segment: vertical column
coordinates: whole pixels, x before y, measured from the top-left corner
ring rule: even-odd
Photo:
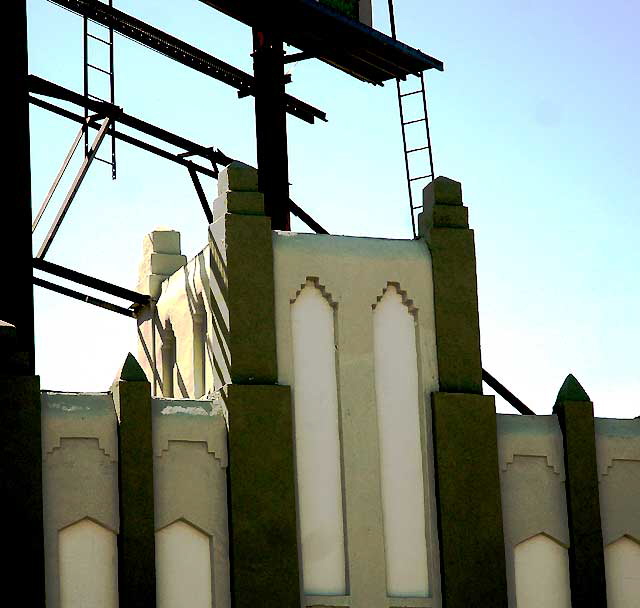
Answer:
[[[162,374],[162,362],[158,360],[158,355],[162,356],[161,348],[157,348],[157,344],[162,344],[163,331],[161,321],[158,316],[156,304],[162,293],[162,283],[186,264],[186,256],[181,254],[180,233],[175,230],[155,230],[146,235],[143,241],[143,252],[138,271],[138,290],[151,296],[151,305],[138,309],[137,318],[139,345],[138,353],[144,371],[152,381],[153,390],[152,395],[156,396],[161,393],[165,395]]]
[[[119,561],[118,581],[120,602],[120,608],[131,608],[141,606],[155,606],[156,591],[155,572],[154,507],[151,394],[150,385],[139,364],[129,353],[124,364],[112,387],[114,402],[119,420],[119,486],[120,508]]]
[[[2,182],[7,189],[3,204],[3,227],[13,238],[1,239],[0,250],[4,259],[12,261],[3,268],[3,280],[10,289],[10,294],[0,300],[0,318],[17,327],[17,351],[25,353],[28,374],[34,374],[34,334],[32,268],[30,148],[28,86],[27,82],[28,68],[26,0],[16,0],[6,4],[5,11],[6,34],[9,38],[9,55],[3,63],[5,90],[5,98],[8,102],[7,114],[10,118],[5,126],[5,136],[6,148],[10,153],[2,164]]]
[[[253,29],[253,45],[254,83],[257,153],[259,176],[259,190],[265,195],[265,215],[272,217],[272,228],[280,230],[290,230],[287,135],[285,96],[284,54],[282,41],[268,32]]]
[[[229,501],[232,604],[235,608],[271,607],[276,608],[299,606],[300,588],[296,521],[292,406],[289,386],[277,386],[277,366],[275,332],[273,251],[270,219],[265,217],[263,197],[257,190],[257,170],[235,161],[221,172],[218,183],[219,196],[214,203],[214,222],[210,228],[210,245],[212,253],[212,297],[221,329],[215,355],[225,364],[222,395],[228,410],[229,440]]]
[[[585,391],[573,375],[569,374],[560,389],[553,411],[557,415],[563,435],[567,506],[570,542],[569,551],[569,565],[572,606],[607,606],[603,540],[600,507],[593,409],[593,405]]]
[[[14,325],[0,321],[0,406],[2,410],[1,426],[2,432],[2,457],[0,461],[0,493],[3,505],[3,542],[10,554],[3,567],[3,578],[19,591],[21,604],[25,606],[44,606],[45,597],[42,492],[42,469],[39,377],[32,375],[31,368],[32,360],[21,350]]]
[[[423,190],[424,209],[419,219],[420,233],[426,240],[432,255],[437,352],[440,392],[432,394],[433,430],[440,557],[442,602],[446,608],[507,607],[506,573],[499,476],[495,408],[493,397],[482,396],[482,386],[475,251],[473,231],[468,228],[467,208],[462,204],[461,183],[439,176]]]
[[[201,398],[205,394],[206,388],[206,336],[207,328],[205,306],[199,298],[193,317],[193,398]]]

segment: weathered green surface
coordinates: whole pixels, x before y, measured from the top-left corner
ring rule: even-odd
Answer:
[[[112,388],[114,402],[120,419],[119,428],[119,476],[120,532],[118,540],[119,566],[118,580],[120,608],[130,608],[142,606],[155,606],[155,545],[152,429],[151,388],[136,360],[129,354]]]
[[[233,383],[250,384],[268,384],[277,382],[274,297],[273,252],[270,219],[266,217],[226,214],[226,248],[228,287],[229,326],[229,346],[231,357],[231,379]]]
[[[434,291],[434,304],[437,341],[439,383],[441,391],[482,394],[482,374],[480,346],[475,248],[473,231],[468,228],[467,211],[463,205],[460,183],[445,177],[439,177],[425,187],[423,194],[424,210],[419,219],[420,233],[427,241],[432,255]]]
[[[591,400],[584,389],[575,377],[570,373],[566,378],[557,395],[555,406],[557,406],[561,403],[567,401],[573,401],[591,403]]]
[[[602,527],[601,520],[593,411],[593,405],[583,388],[573,376],[569,374],[560,390],[553,411],[558,417],[563,435],[568,521],[570,538],[569,555],[570,579],[572,606],[606,607],[606,589]]]
[[[277,365],[275,331],[273,255],[271,221],[264,213],[264,196],[257,191],[258,181],[256,169],[238,162],[234,162],[221,171],[218,183],[218,197],[214,202],[214,222],[210,227],[210,263],[213,285],[213,294],[222,332],[218,337],[221,372],[219,380],[221,385],[231,382],[241,384],[271,384],[277,382]]]
[[[234,608],[254,608],[258,606],[266,608],[298,608],[300,596],[296,522],[291,399],[289,386],[232,385],[225,387],[223,397],[229,413],[229,451],[230,529],[232,600]]]
[[[433,393],[432,398],[434,452],[439,536],[440,544],[442,597],[444,608],[498,608],[507,606],[507,594],[504,538],[503,533],[497,445],[495,406],[493,397],[461,394]]]

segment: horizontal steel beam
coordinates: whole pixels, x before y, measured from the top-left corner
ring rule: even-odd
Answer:
[[[90,20],[112,29],[120,34],[188,67],[222,82],[239,90],[248,91],[248,94],[253,95],[254,77],[215,57],[134,17],[96,0],[49,0],[52,2],[74,13],[88,17]],[[326,113],[290,95],[286,95],[286,109],[288,113],[312,124],[315,118],[326,121]]]
[[[59,265],[42,259],[33,258],[33,268],[83,285],[141,305],[147,305],[150,301],[150,296],[125,288],[112,284],[108,282]]]
[[[529,408],[487,371],[483,369],[482,372],[482,380],[498,394],[502,397],[520,413],[524,415],[535,415],[535,412]]]
[[[66,296],[106,309],[131,318],[135,318],[135,313],[133,310],[118,306],[106,301],[90,296],[33,276],[33,284]]]
[[[89,109],[104,116],[112,116],[116,118],[119,124],[125,125],[196,155],[203,157],[216,163],[224,165],[229,164],[233,160],[219,150],[199,144],[123,112],[121,108],[107,102],[96,101],[76,92],[34,75],[28,75],[29,92],[64,100]]]
[[[112,135],[117,139],[181,165],[213,178],[217,180],[218,174],[216,171],[207,168],[187,160],[181,156],[167,151],[163,149],[116,130]],[[32,104],[81,124],[85,123],[85,119],[80,115],[74,113],[36,97],[30,95],[29,99]],[[88,122],[88,126],[96,130],[100,128],[100,124],[95,120]],[[233,160],[227,157],[227,164]]]

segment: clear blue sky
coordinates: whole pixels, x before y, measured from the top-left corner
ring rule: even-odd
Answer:
[[[597,416],[630,417],[640,415],[640,174],[637,167],[640,132],[639,38],[640,8],[635,2],[504,1],[442,3],[395,0],[398,38],[444,61],[446,71],[426,73],[436,173],[461,181],[476,237],[483,364],[537,413],[549,413],[565,374],[573,372],[594,401]],[[371,87],[313,59],[294,66],[288,92],[328,112],[329,123],[312,125],[288,118],[292,197],[332,233],[401,238],[411,237],[395,86]],[[112,183],[108,167],[95,163],[46,259],[133,288],[143,235],[158,225],[182,231],[184,253],[190,257],[206,244],[206,223],[185,169],[120,143],[118,151],[119,178]],[[235,91],[117,35],[116,44],[116,102],[128,112],[206,145],[217,146],[230,156],[255,165],[253,100],[237,100]],[[45,389],[106,391],[129,350],[136,352],[135,322],[36,288],[36,365]],[[116,6],[250,72],[251,31],[197,1],[115,0]],[[30,72],[82,91],[82,19],[43,0],[29,0]],[[33,207],[38,208],[75,134],[76,125],[32,107]],[[374,27],[388,32],[387,2],[374,0]],[[36,234],[34,245],[41,243],[50,215]]]

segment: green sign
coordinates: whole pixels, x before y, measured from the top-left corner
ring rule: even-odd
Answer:
[[[360,0],[320,0],[320,3],[329,7],[355,20],[359,20],[359,8]]]

